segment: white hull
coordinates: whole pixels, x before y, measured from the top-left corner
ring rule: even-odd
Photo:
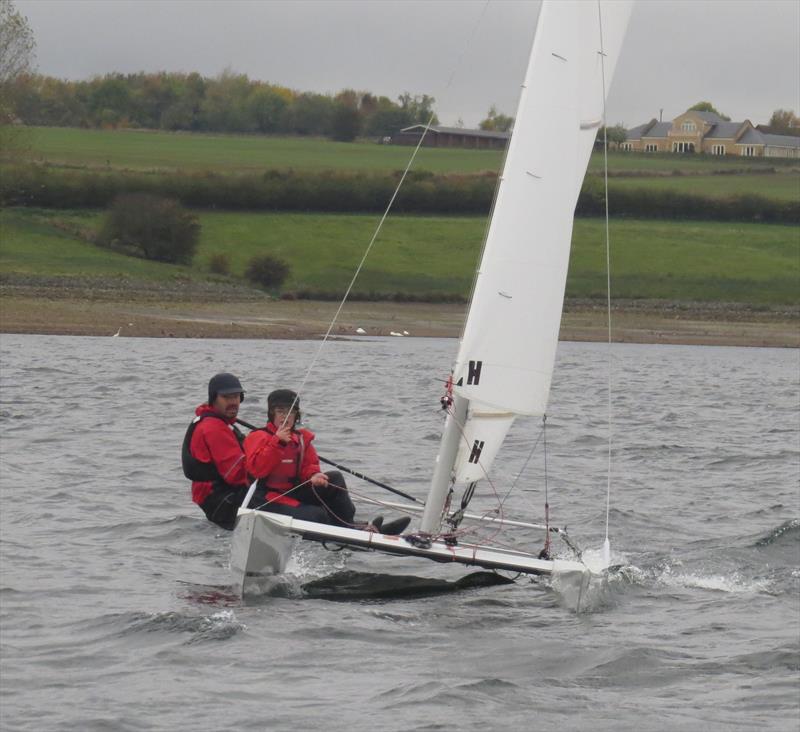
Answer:
[[[539,575],[550,575],[554,573],[588,573],[587,567],[580,562],[569,560],[545,560],[528,553],[488,546],[465,544],[449,546],[442,541],[433,541],[430,547],[415,546],[401,536],[395,536],[304,521],[282,515],[251,509],[240,509],[231,545],[231,568],[234,574],[236,591],[243,595],[247,583],[284,572],[296,538],[375,550],[384,553],[417,557],[435,561]]]

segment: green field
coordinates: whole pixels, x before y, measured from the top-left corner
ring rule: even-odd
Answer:
[[[405,146],[382,145],[372,142],[340,143],[319,138],[200,134],[145,131],[127,131],[87,130],[67,128],[31,128],[28,142],[30,158],[37,161],[80,167],[106,167],[136,170],[212,170],[225,173],[261,171],[265,169],[394,171],[405,169],[413,149]],[[499,169],[502,155],[498,151],[453,150],[426,148],[420,150],[415,168],[445,173],[467,173]]]
[[[172,266],[126,256],[97,247],[57,228],[54,224],[61,222],[82,227],[91,227],[101,220],[101,214],[72,214],[68,212],[38,211],[27,209],[0,209],[0,272],[42,276],[62,275],[115,276],[146,280],[167,281],[179,274],[188,275],[190,268]]]
[[[225,252],[231,261],[232,281],[239,281],[250,257],[266,251],[287,260],[293,271],[283,290],[333,295],[342,294],[377,224],[378,215],[241,213],[199,212],[202,229],[199,251],[191,268],[159,264],[96,248],[73,232],[98,227],[102,212],[13,209],[0,212],[0,272],[33,275],[84,275],[167,282],[173,279],[208,279],[209,256]],[[800,235],[796,226],[616,219],[612,221],[612,279],[614,297],[721,302],[767,305],[800,303]],[[30,157],[59,166],[104,169],[215,171],[229,173],[277,168],[391,171],[405,168],[411,148],[370,143],[336,143],[321,139],[38,128],[30,130]],[[357,284],[355,292],[385,297],[397,293],[419,297],[467,296],[484,232],[485,217],[392,216],[388,219]],[[796,201],[800,195],[799,164],[770,160],[619,153],[610,155],[610,171],[645,171],[655,175],[611,178],[612,210],[614,191],[641,188],[707,196],[759,194],[773,200]],[[603,223],[597,219],[576,220],[567,290],[570,297],[603,297],[605,292]],[[499,169],[502,157],[498,151],[422,149],[415,167],[443,173],[467,173]],[[712,170],[761,169],[776,166],[779,172],[711,175]],[[602,169],[602,156],[594,155],[589,170]]]
[[[270,169],[320,170],[331,169],[375,171],[404,170],[412,151],[410,147],[378,144],[373,142],[339,143],[317,138],[228,135],[121,130],[116,131],[63,128],[33,128],[28,131],[29,156],[32,160],[76,167],[106,167],[139,170],[213,170],[228,173]],[[614,153],[609,156],[609,171],[638,171],[668,173],[677,170],[688,174],[720,170],[786,167],[785,161],[771,159]],[[413,168],[441,173],[468,173],[499,170],[503,159],[500,151],[422,148]],[[590,171],[599,172],[603,170],[603,156],[595,152],[590,163]]]
[[[58,221],[71,227],[95,227],[102,214],[23,209],[0,211],[0,268],[1,272],[52,275],[114,276],[163,281],[178,278],[206,279],[207,258],[214,253],[229,253],[233,276],[240,276],[249,257],[266,251],[287,259],[293,270],[284,290],[306,289],[342,294],[377,224],[378,216],[211,213],[201,213],[202,241],[193,267],[158,264],[102,250],[54,227]],[[800,304],[800,245],[797,228],[788,226],[710,223],[684,223],[626,220],[612,222],[612,288],[614,297],[745,303],[755,305]],[[358,281],[356,292],[388,295],[398,292],[417,295],[468,295],[486,221],[481,217],[398,217],[388,220]],[[578,219],[575,225],[567,293],[571,297],[605,297],[604,223],[596,219]]]

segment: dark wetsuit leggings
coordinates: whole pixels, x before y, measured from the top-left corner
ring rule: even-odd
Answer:
[[[263,510],[293,517],[302,520],[348,527],[352,525],[355,512],[355,508],[351,500],[342,474],[337,471],[329,471],[325,473],[329,481],[327,486],[315,487],[308,483],[291,491],[288,495],[300,501],[300,506],[291,506],[274,501],[263,506]],[[262,507],[255,500],[250,503],[250,507]],[[256,496],[264,494],[257,491]]]

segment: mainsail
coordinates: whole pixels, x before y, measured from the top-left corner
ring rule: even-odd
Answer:
[[[461,484],[484,479],[516,415],[544,415],[547,407],[562,310],[575,206],[598,129],[604,122],[604,94],[610,84],[632,6],[632,1],[545,0],[541,7],[534,41],[462,340],[453,371],[455,406],[446,423],[436,469],[421,527],[423,531],[435,532],[451,477]]]

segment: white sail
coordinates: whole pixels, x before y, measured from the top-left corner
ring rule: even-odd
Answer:
[[[604,118],[604,91],[610,84],[632,6],[632,1],[544,0],[540,13],[535,38],[461,344],[454,369],[455,392],[468,402],[466,424],[459,425],[450,420],[446,429],[458,429],[459,448],[454,467],[457,482],[470,482],[485,477],[516,415],[541,415],[546,412],[560,324],[568,265],[574,210],[597,132]],[[430,530],[443,487],[433,485],[423,526]]]
[[[477,543],[457,542],[440,532],[443,507],[453,476],[468,483],[484,477],[517,414],[543,414],[547,405],[565,285],[574,208],[596,132],[603,119],[603,85],[601,60],[605,60],[605,82],[609,84],[630,11],[630,0],[544,1],[493,215],[467,323],[454,370],[455,387],[419,531],[430,535],[385,536],[377,531],[328,525],[250,508],[239,508],[231,549],[231,565],[242,593],[247,580],[266,578],[285,569],[293,537],[448,562],[541,575],[578,575],[582,589],[591,569],[579,555],[577,560],[551,559],[538,554]],[[609,560],[609,540],[604,545],[605,567]],[[473,516],[469,519],[500,521],[497,517]],[[519,523],[530,528],[549,528]]]

